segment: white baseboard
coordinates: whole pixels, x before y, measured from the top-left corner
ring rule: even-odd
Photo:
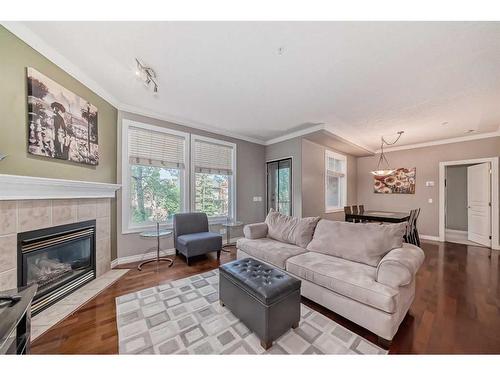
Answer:
[[[440,240],[438,236],[424,235],[419,235],[420,239],[434,241],[440,242]]]
[[[111,267],[113,268],[119,265],[136,262],[155,258],[156,256],[156,251],[152,251],[147,253],[134,255],[130,256],[122,257],[116,259],[111,262]],[[176,249],[172,248],[170,249],[160,250],[160,256],[166,256],[175,255],[175,250]]]
[[[156,258],[156,251],[151,251],[151,252],[134,255],[130,256],[122,257],[115,259],[111,262],[111,269],[119,265],[136,262]],[[166,256],[175,255],[175,248],[160,250],[160,256]],[[235,243],[238,239],[243,237],[236,237],[230,239],[231,243]],[[223,244],[227,244],[224,236],[223,238]]]

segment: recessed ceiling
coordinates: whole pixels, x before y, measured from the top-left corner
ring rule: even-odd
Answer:
[[[406,131],[398,146],[463,136],[467,130],[474,129],[476,134],[499,131],[500,120],[500,22],[23,22],[20,26],[38,37],[39,41],[52,49],[82,72],[122,108],[234,134],[264,142],[311,125],[323,123],[327,129],[355,143],[373,149],[378,148],[381,135],[390,136],[400,130]],[[156,97],[134,75],[136,56],[153,68],[158,75],[159,93]]]

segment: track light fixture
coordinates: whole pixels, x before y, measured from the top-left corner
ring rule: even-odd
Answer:
[[[136,75],[142,79],[147,87],[149,87],[153,84],[153,92],[156,93],[158,92],[158,86],[156,74],[154,70],[150,67],[147,66],[140,62],[140,61],[137,57],[136,60]]]

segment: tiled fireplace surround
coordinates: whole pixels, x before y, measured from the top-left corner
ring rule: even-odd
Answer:
[[[17,233],[55,226],[96,219],[96,276],[98,277],[110,270],[111,258],[111,240],[110,219],[111,213],[110,198],[100,198],[98,199],[66,199],[34,200],[10,200],[0,201],[0,290],[15,288],[17,284]]]

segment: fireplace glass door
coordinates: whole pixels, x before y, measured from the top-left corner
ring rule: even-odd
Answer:
[[[91,253],[90,238],[86,237],[51,246],[46,248],[33,251],[25,254],[26,270],[26,285],[30,285],[34,283],[38,283],[38,293],[42,294],[50,289],[55,288],[84,273],[92,266],[91,261]]]
[[[20,234],[19,243],[19,286],[38,284],[38,289],[33,304],[33,314],[39,311],[63,297],[95,277],[95,222],[79,223]]]

